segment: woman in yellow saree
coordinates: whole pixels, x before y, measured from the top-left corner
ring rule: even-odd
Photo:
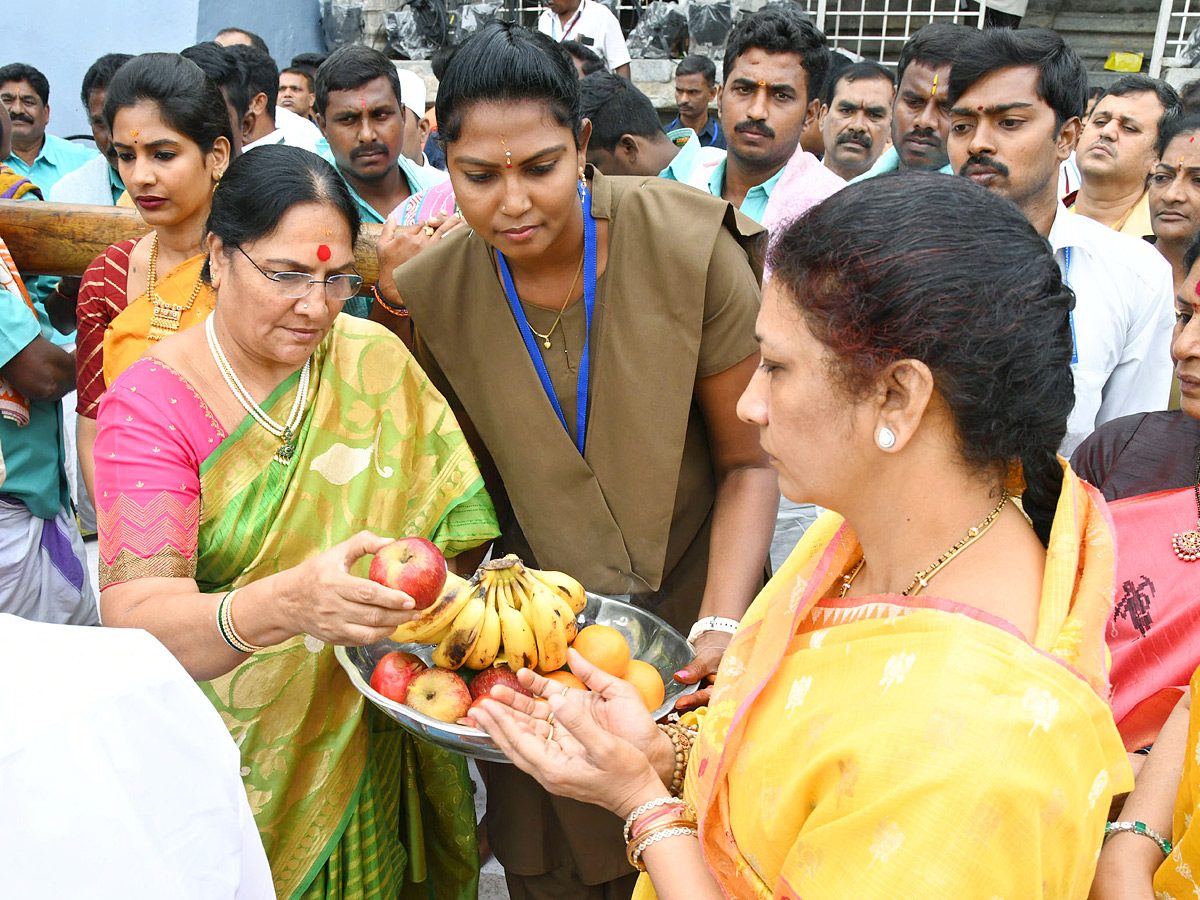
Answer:
[[[94,495],[93,455],[99,399],[117,376],[161,338],[202,321],[213,308],[213,293],[199,274],[204,261],[203,242],[212,194],[230,160],[232,133],[222,93],[197,65],[175,53],[151,53],[132,58],[115,74],[107,92],[104,115],[123,180],[151,232],[110,246],[85,270],[76,305],[77,342],[76,370],[80,465],[89,490]]]
[[[816,524],[752,605],[724,657],[708,709],[677,726],[655,727],[627,689],[571,653],[571,668],[596,692],[559,692],[528,671],[524,683],[553,696],[537,705],[500,688],[472,714],[513,760],[553,791],[602,805],[628,819],[630,859],[646,869],[638,894],[671,900],[720,898],[1083,898],[1087,893],[1112,796],[1131,787],[1131,773],[1107,703],[1103,626],[1112,601],[1113,541],[1101,499],[1056,456],[1071,405],[1069,293],[1044,242],[1014,207],[960,178],[901,176],[846,187],[789,228],[773,250],[774,270],[757,323],[762,363],[738,405],[741,417],[757,424],[786,496],[837,510]]]
[[[334,659],[331,645],[378,641],[411,615],[412,598],[363,578],[366,555],[400,534],[425,536],[451,557],[496,535],[495,515],[469,449],[450,411],[398,340],[379,327],[337,314],[362,281],[352,268],[359,218],[345,186],[329,164],[302,149],[266,147],[237,160],[214,195],[206,272],[218,299],[207,323],[164,340],[120,376],[101,402],[96,453],[103,623],[145,629],[156,635],[197,679],[223,716],[241,752],[246,786],[280,898],[395,898],[403,891],[448,900],[473,898],[479,870],[473,804],[463,759],[409,739],[371,712]]]

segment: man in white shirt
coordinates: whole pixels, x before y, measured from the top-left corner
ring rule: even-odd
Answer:
[[[236,61],[249,98],[249,109],[242,119],[242,152],[270,144],[284,144],[298,147],[317,153],[322,134],[317,126],[277,104],[279,88],[279,73],[276,65],[270,56],[253,46],[235,44],[226,48]]]
[[[597,0],[549,0],[548,8],[541,13],[537,28],[557,41],[574,40],[595,52],[602,60],[608,69],[625,78],[630,78],[630,56],[619,23],[614,15]]]
[[[423,76],[397,65],[397,71],[401,87],[401,113],[404,131],[403,142],[403,154],[416,164],[432,183],[438,183],[449,178],[448,172],[437,168],[430,163],[424,151],[424,147],[429,135],[430,127],[429,121],[426,117],[426,86]]]
[[[1173,286],[1170,265],[1144,241],[1117,233],[1090,219],[1067,212],[1058,197],[1059,168],[1077,142],[1087,98],[1087,74],[1081,59],[1055,32],[1040,27],[1020,30],[990,29],[978,34],[965,47],[950,72],[951,125],[947,151],[956,172],[1015,202],[1038,231],[1049,239],[1067,284],[1074,290],[1077,304],[1070,317],[1074,338],[1073,370],[1076,399],[1061,451],[1066,456],[1101,423],[1129,414],[1166,408],[1172,370],[1169,346],[1174,320]]]
[[[240,773],[241,757],[219,714],[171,653],[142,630],[51,625],[0,613],[0,798],[0,845],[3,849],[5,896],[111,900],[273,900],[275,894],[270,870]]]
[[[702,146],[696,132],[689,128],[678,128],[665,133],[651,100],[631,82],[612,73],[599,71],[580,80],[581,114],[592,123],[586,160],[606,175],[628,175],[657,176],[687,184],[696,166],[706,161],[717,162],[724,158],[724,150]]]

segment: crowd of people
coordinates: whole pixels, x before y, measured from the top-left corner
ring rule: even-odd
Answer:
[[[1080,57],[1054,30],[1018,27],[1022,2],[989,15],[986,29],[930,23],[906,41],[895,70],[833,49],[808,15],[785,5],[738,17],[720,63],[690,55],[675,68],[676,117],[668,124],[634,82],[619,24],[596,0],[553,0],[533,30],[496,21],[433,57],[437,99],[428,105],[424,78],[362,44],[294,58],[282,71],[259,36],[234,27],[180,52],[102,55],[87,71],[80,94],[97,150],[51,135],[48,79],[30,63],[0,65],[0,198],[135,208],[141,235],[108,246],[78,278],[24,275],[0,239],[0,634],[5,642],[0,833],[22,895],[65,896],[86,877],[89,897],[473,898],[483,850],[496,853],[513,900],[867,897],[1177,898],[1200,894],[1200,717],[1189,714],[1200,680],[1200,188],[1200,107],[1162,80],[1130,74],[1095,92]],[[571,652],[570,668],[592,691],[565,690],[531,670],[518,675],[538,700],[499,686],[471,714],[515,765],[486,765],[487,830],[477,827],[466,759],[415,738],[370,706],[335,661],[334,646],[373,644],[416,615],[413,598],[364,578],[367,558],[401,533],[432,540],[461,575],[506,552],[652,611],[686,637],[694,657],[674,677],[700,686],[657,724],[634,689]],[[354,257],[367,223],[379,225],[376,283],[365,282]],[[83,534],[98,533],[99,570],[88,572]]]

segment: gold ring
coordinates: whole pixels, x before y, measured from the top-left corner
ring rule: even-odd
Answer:
[[[552,731],[555,718],[553,712],[549,712],[546,722],[550,725]]]
[[[566,697],[570,689],[568,686],[564,686],[561,692],[559,696]]]
[[[436,230],[434,226],[430,225],[426,225],[423,230],[426,236],[430,237],[434,236]]]

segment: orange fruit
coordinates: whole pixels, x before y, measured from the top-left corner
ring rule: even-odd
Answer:
[[[629,663],[623,679],[631,684],[637,689],[649,711],[653,712],[661,706],[665,698],[665,686],[662,678],[657,669],[649,663],[634,658]]]
[[[630,648],[623,635],[613,627],[597,624],[593,624],[580,630],[572,646],[588,661],[609,674],[619,678],[624,676],[630,662]]]
[[[576,676],[569,672],[564,670],[557,670],[549,673],[545,677],[549,680],[561,684],[567,687],[583,690],[588,690],[587,686]]]

